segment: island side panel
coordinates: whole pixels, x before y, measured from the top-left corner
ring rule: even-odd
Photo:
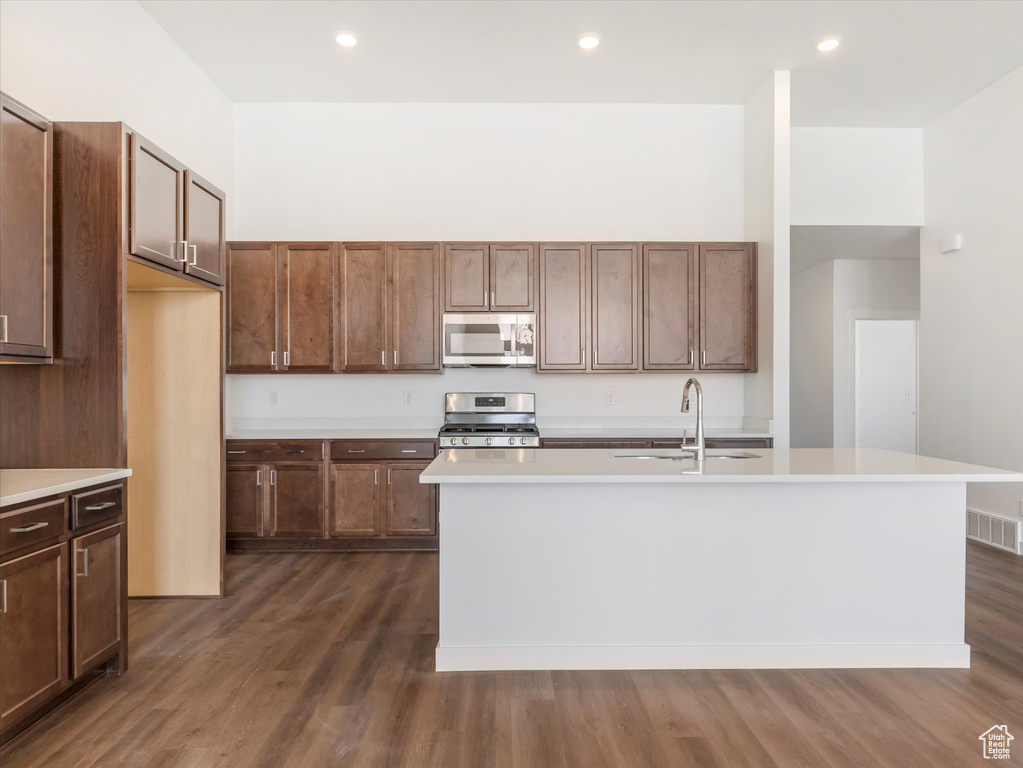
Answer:
[[[970,650],[964,643],[965,559],[965,483],[776,483],[731,484],[443,484],[440,494],[440,639],[437,652],[437,669],[764,668],[862,667],[968,667]]]

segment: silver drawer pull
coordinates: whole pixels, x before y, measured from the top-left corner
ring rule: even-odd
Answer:
[[[416,453],[418,449],[402,449],[401,452],[404,453]]]
[[[4,580],[0,580],[0,588],[2,588],[2,602],[0,602],[0,614],[7,614],[7,583],[6,579]]]
[[[107,502],[99,504],[93,505],[85,507],[85,511],[98,511],[112,507],[116,506],[116,502]]]
[[[88,577],[88,549],[87,548],[80,550],[83,555],[83,572],[76,572],[76,576],[81,577]]]
[[[346,451],[349,453],[365,453],[365,450],[352,450],[350,449]]]
[[[298,453],[299,454],[304,453],[304,449],[300,449],[296,450],[288,450],[287,453],[292,454]]]
[[[36,522],[26,526],[10,529],[10,533],[25,533],[37,530],[48,526],[49,522]]]
[[[228,450],[227,453],[230,454],[243,454],[247,453],[247,451],[243,450]]]

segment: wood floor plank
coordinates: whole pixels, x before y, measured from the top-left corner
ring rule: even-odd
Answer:
[[[517,767],[790,768],[899,768],[983,765],[978,735],[992,725],[1004,723],[1023,740],[1023,559],[972,543],[967,547],[966,641],[973,647],[970,670],[830,670],[435,673],[432,666],[437,637],[437,556],[430,553],[239,554],[227,558],[228,595],[222,600],[131,600],[129,607],[131,670],[127,675],[102,679],[5,747],[0,755],[2,768],[322,768],[502,768]]]

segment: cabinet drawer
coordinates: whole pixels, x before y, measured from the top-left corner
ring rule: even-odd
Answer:
[[[542,447],[550,449],[602,449],[613,450],[650,448],[650,441],[641,439],[544,439]]]
[[[78,493],[71,496],[71,526],[73,530],[78,529],[106,520],[115,518],[123,513],[123,484],[116,485]]]
[[[67,531],[67,507],[66,500],[62,498],[26,507],[0,515],[0,555],[29,546],[58,538]]]
[[[239,441],[227,441],[227,462],[255,463],[268,462],[299,462],[310,461],[319,462],[325,457],[323,441],[295,440],[291,441],[271,440]]]
[[[436,442],[431,440],[339,440],[331,442],[331,458],[335,461],[353,461],[395,459],[409,459],[414,460],[431,459],[436,456],[437,451]]]
[[[773,441],[769,438],[705,438],[706,448],[726,450],[731,449],[766,449],[771,447]],[[655,440],[651,443],[654,449],[674,449],[680,447],[682,437],[670,440]],[[691,433],[687,439],[691,447],[694,437]]]

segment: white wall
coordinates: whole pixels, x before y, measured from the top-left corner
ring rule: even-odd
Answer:
[[[859,128],[792,128],[792,223],[798,225],[922,225],[924,216],[922,130],[916,129]]]
[[[228,99],[169,36],[135,1],[41,2],[6,0],[0,4],[0,89],[54,121],[124,121],[224,191],[232,202],[232,106]]]
[[[729,240],[743,237],[743,107],[737,106],[614,104],[239,104],[235,106],[235,239],[492,240]]]
[[[1023,71],[1021,67],[924,128],[925,225],[921,237],[921,366],[920,437],[922,454],[1023,471],[1023,250]],[[973,509],[1017,519],[1023,487],[1016,485],[970,486],[968,502]],[[958,232],[964,236],[964,250],[943,256],[937,248],[940,238]]]
[[[759,242],[758,267],[758,373],[747,375],[745,385],[745,418],[749,426],[772,424],[776,448],[789,448],[789,394],[790,196],[790,72],[775,71],[746,105],[744,116],[744,239]]]
[[[834,262],[830,261],[792,275],[791,292],[791,446],[795,448],[829,448],[833,447],[834,378]]]
[[[835,448],[853,448],[855,441],[854,407],[855,335],[855,319],[914,319],[920,315],[920,262],[915,260],[838,260],[834,262],[833,337],[834,389],[833,439]]]

